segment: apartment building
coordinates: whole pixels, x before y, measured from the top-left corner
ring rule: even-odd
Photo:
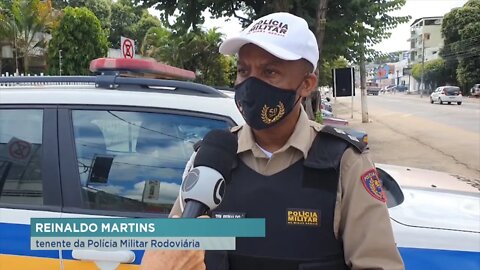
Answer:
[[[411,45],[410,48],[410,64],[421,63],[423,59],[424,61],[428,61],[436,59],[440,57],[439,53],[444,43],[443,38],[441,32],[441,28],[443,16],[436,17],[425,17],[416,19],[410,26],[410,34],[411,36],[409,40]]]

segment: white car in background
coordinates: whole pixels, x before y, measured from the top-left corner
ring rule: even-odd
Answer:
[[[456,103],[461,106],[463,100],[463,96],[462,96],[460,88],[456,86],[441,86],[436,89],[430,96],[430,103],[432,103],[437,102],[441,104],[446,103],[450,104],[452,103]]]

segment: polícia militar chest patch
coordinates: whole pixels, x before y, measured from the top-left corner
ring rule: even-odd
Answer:
[[[286,216],[286,221],[287,225],[293,225],[316,226],[320,226],[320,210],[312,209],[311,209],[288,208],[286,212],[287,218]]]
[[[366,190],[370,195],[376,199],[381,201],[384,202],[386,201],[382,187],[382,183],[378,176],[378,175],[375,169],[371,169],[367,171],[361,176],[361,179],[362,183]]]

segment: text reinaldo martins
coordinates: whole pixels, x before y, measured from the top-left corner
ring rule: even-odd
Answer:
[[[150,233],[155,232],[155,223],[147,223],[124,222],[120,223],[100,223],[100,225],[93,223],[35,223],[35,232],[46,233],[93,233],[97,232],[108,233],[143,233],[141,232]]]

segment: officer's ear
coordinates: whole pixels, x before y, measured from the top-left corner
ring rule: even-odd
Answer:
[[[317,76],[313,73],[309,73],[305,75],[304,80],[299,90],[299,95],[304,98],[310,96],[311,93],[316,89],[318,85],[318,81]]]

